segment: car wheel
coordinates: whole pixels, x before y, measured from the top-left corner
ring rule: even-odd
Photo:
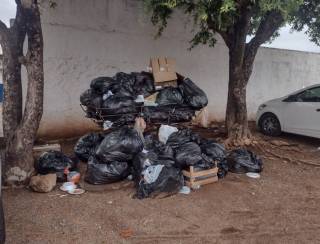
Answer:
[[[263,134],[270,136],[277,136],[281,134],[281,127],[280,123],[278,119],[274,114],[270,113],[267,113],[261,116],[259,123],[260,130],[261,130]]]

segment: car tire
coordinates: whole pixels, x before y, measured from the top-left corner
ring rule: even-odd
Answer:
[[[280,123],[278,119],[274,114],[270,113],[267,113],[262,115],[259,121],[259,127],[262,133],[269,136],[279,136],[281,133],[281,127]]]

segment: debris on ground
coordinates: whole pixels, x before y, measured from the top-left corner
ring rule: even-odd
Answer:
[[[33,191],[43,193],[47,193],[53,190],[56,185],[57,180],[57,176],[54,172],[53,174],[42,175],[38,175],[31,177],[30,181],[29,186]]]
[[[130,228],[125,229],[121,230],[119,234],[121,237],[126,239],[132,237],[134,233],[132,229]]]
[[[197,183],[192,186],[192,189],[197,189],[204,184],[216,182],[218,178],[224,178],[229,171],[238,173],[240,170],[242,173],[253,172],[261,172],[262,168],[262,161],[253,153],[244,149],[238,149],[228,153],[223,145],[211,139],[206,139],[194,132],[189,128],[179,128],[167,125],[161,125],[158,132],[152,131],[144,132],[146,125],[143,118],[136,120],[135,128],[131,128],[127,126],[110,131],[106,131],[102,134],[97,132],[90,135],[90,138],[99,138],[99,140],[92,140],[94,145],[88,143],[88,150],[83,147],[83,151],[88,151],[90,154],[84,179],[87,183],[95,185],[108,184],[128,179],[131,174],[136,186],[136,197],[140,199],[150,197],[154,197],[160,194],[165,195],[170,195],[178,193],[187,183],[188,175],[184,175],[183,171],[190,172],[190,166],[194,174],[191,179]],[[77,145],[84,141],[81,137]],[[75,146],[75,150],[79,148]]]

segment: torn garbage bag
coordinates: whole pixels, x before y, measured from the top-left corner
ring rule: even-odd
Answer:
[[[160,193],[174,194],[178,192],[183,187],[184,183],[183,175],[182,174],[181,170],[173,167],[163,166],[160,173],[155,181],[151,183],[147,183],[144,178],[142,178],[137,187],[137,194],[136,196],[140,199],[146,198],[152,196],[154,196]],[[152,168],[155,169],[157,168]]]
[[[183,97],[187,104],[196,109],[200,109],[208,105],[208,99],[205,93],[188,78],[186,78],[179,84],[179,88],[183,96]]]
[[[77,165],[78,164],[61,152],[57,151],[49,151],[42,154],[39,159],[35,166],[35,168],[39,174],[43,174],[56,173],[58,181],[65,181],[64,170],[67,168],[71,171],[76,169]]]
[[[104,137],[99,133],[89,133],[80,138],[76,144],[74,148],[74,151],[76,155],[81,161],[86,162],[87,162],[90,156],[94,156],[96,150],[100,144]]]
[[[90,157],[88,163],[87,171],[86,172],[85,177],[85,181],[91,184],[99,185],[100,184],[107,184],[117,182],[126,179],[130,173],[130,169],[127,162],[119,162],[115,161],[111,163],[107,164],[102,163],[98,161],[99,160],[94,157]]]
[[[263,168],[263,164],[261,159],[252,152],[244,149],[237,149],[232,151],[231,151],[227,157],[228,168],[230,172],[237,173],[246,173],[248,172],[259,173],[261,172]]]
[[[136,130],[127,127],[123,127],[106,135],[97,150],[96,154],[102,162],[106,163],[115,161],[122,162],[127,162],[133,159],[133,157],[143,149],[143,143]]]

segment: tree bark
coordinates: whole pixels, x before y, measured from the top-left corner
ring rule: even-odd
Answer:
[[[22,95],[21,72],[21,64],[19,61],[19,57],[23,56],[23,45],[26,33],[22,12],[21,5],[17,1],[17,9],[16,14],[15,23],[13,27],[9,29],[2,23],[2,27],[0,34],[1,44],[3,52],[3,78],[4,90],[3,113],[3,129],[5,138],[11,138],[14,132],[18,126],[21,121],[22,117]]]
[[[228,95],[226,115],[226,124],[228,139],[232,144],[238,145],[242,145],[247,143],[250,138],[250,131],[248,127],[247,111],[246,100],[246,87],[248,80],[245,74],[247,72],[236,61],[237,57],[234,57],[234,54],[231,49],[229,57],[229,76]]]
[[[25,57],[22,56],[18,57],[18,61],[26,66],[28,82],[26,101],[23,116],[18,125],[13,132],[8,134],[5,157],[5,165],[4,169],[5,177],[5,183],[10,184],[23,184],[27,182],[34,169],[34,161],[32,152],[33,146],[42,115],[43,107],[43,87],[44,83],[43,66],[43,41],[40,17],[37,1],[28,1],[22,0],[20,7],[24,21],[20,25],[24,25],[26,33],[28,37],[28,50]],[[21,80],[21,68],[14,74],[19,75]]]

